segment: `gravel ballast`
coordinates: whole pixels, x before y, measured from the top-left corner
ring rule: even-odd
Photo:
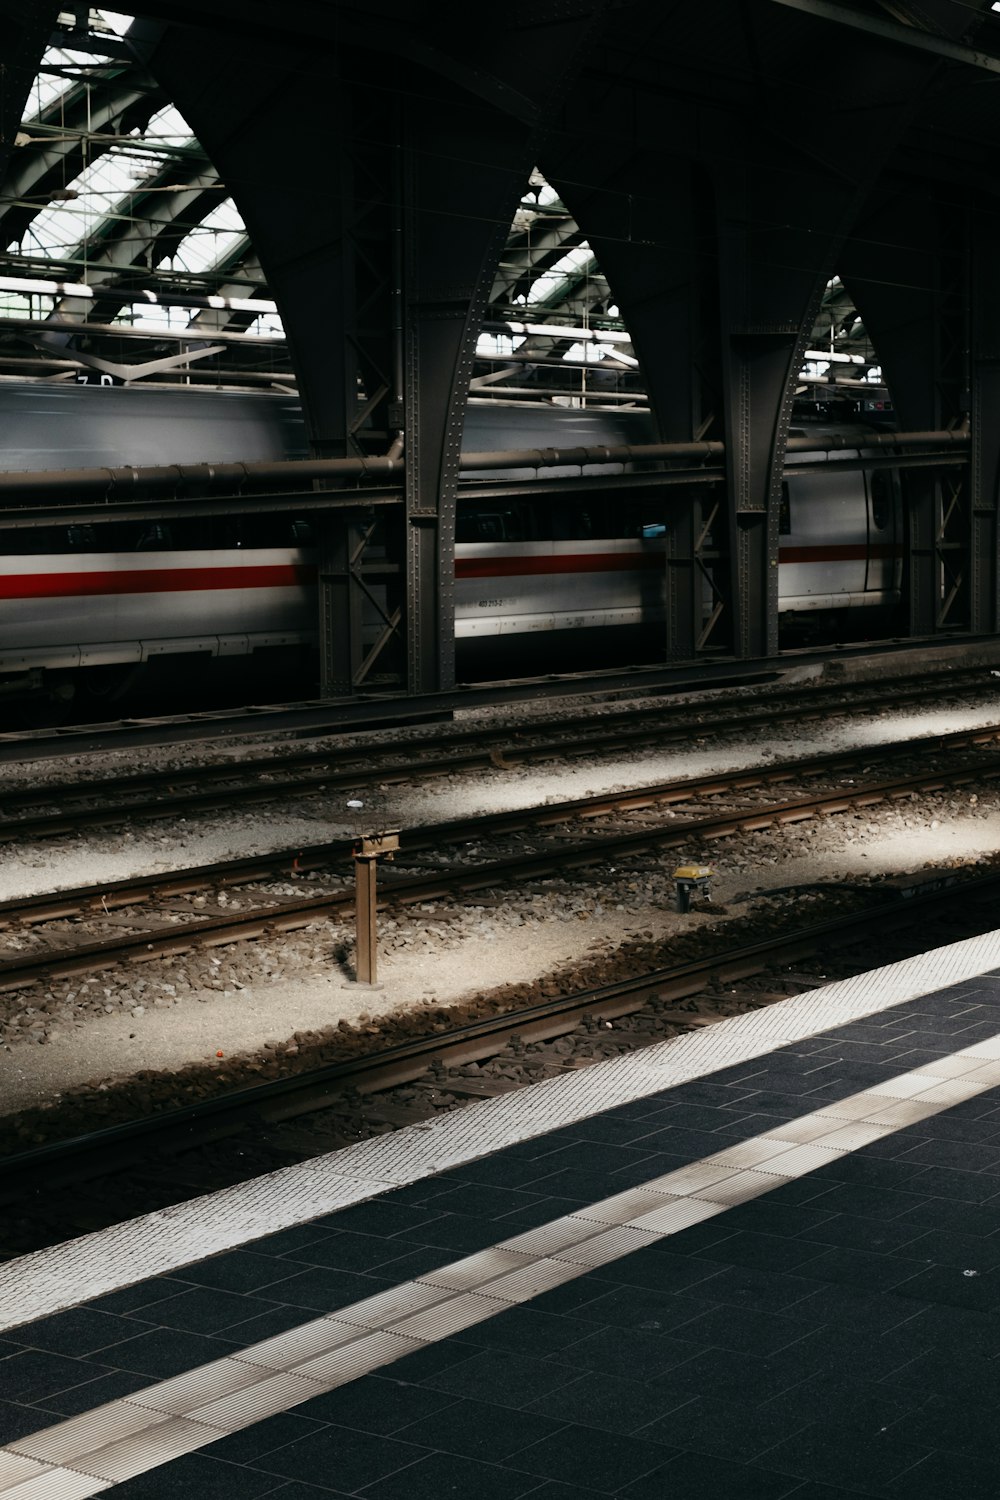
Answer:
[[[415,1006],[456,1006],[477,994],[583,967],[625,944],[669,939],[699,926],[746,915],[754,891],[871,877],[1000,857],[1000,795],[987,790],[956,792],[719,842],[690,856],[711,856],[714,906],[679,915],[674,908],[672,869],[683,861],[676,850],[626,861],[616,871],[584,871],[459,905],[432,902],[406,916],[381,915],[378,991],[350,987],[353,933],[349,924],[327,921],[283,937],[190,953],[0,996],[0,1113],[52,1104],[69,1090],[107,1086],[140,1070],[172,1071],[190,1064],[224,1067],[236,1054],[295,1055],[296,1037]],[[496,766],[419,786],[392,786],[368,801],[364,819],[404,830],[417,825],[729,769],[990,724],[1000,719],[992,686],[977,701],[945,702],[945,684],[934,708],[890,707],[859,723],[845,718],[729,738],[713,730],[689,746],[526,768]],[[0,899],[352,836],[358,827],[339,793],[335,804],[318,793],[240,812],[141,824],[27,846],[0,846]],[[194,758],[231,759],[263,752],[257,739],[248,746],[112,753],[45,764],[45,782],[157,768],[167,771]],[[505,724],[541,714],[533,707],[490,711]],[[13,785],[42,776],[26,763],[5,769]],[[577,702],[559,706],[566,715],[594,706]],[[475,710],[455,721],[474,723],[488,711]]]

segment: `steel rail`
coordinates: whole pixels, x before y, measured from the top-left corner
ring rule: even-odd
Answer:
[[[730,733],[782,721],[807,719],[822,711],[843,688],[817,694],[815,707],[806,700],[735,715],[706,713],[679,721],[673,707],[637,708],[596,718],[592,715],[538,727],[537,735],[556,732],[556,737],[521,740],[532,728],[502,729],[434,735],[407,745],[371,745],[280,755],[179,771],[151,773],[65,785],[56,783],[0,792],[0,807],[9,815],[0,818],[0,841],[24,837],[49,837],[86,828],[100,828],[139,818],[156,819],[226,806],[266,802],[284,795],[327,787],[359,789],[374,784],[417,782],[456,771],[580,757],[592,752],[604,754],[649,743],[664,744],[715,729]],[[913,741],[914,752],[990,741],[1000,735],[1000,726]],[[115,800],[103,804],[10,818],[10,808],[103,795]],[[866,701],[885,702],[882,686],[852,696],[851,713]],[[867,749],[868,760],[904,752],[907,741]],[[922,700],[930,692],[925,681],[922,687],[894,695],[894,703]],[[153,787],[157,794],[144,800],[121,800]],[[414,752],[441,751],[438,757],[414,758]],[[193,790],[176,790],[176,783],[195,786]],[[586,731],[580,738],[570,738],[579,728]],[[284,778],[275,771],[294,771]]]
[[[553,999],[394,1046],[297,1075],[233,1090],[224,1095],[16,1153],[0,1161],[0,1202],[9,1202],[69,1182],[76,1182],[121,1168],[150,1151],[178,1151],[264,1123],[275,1123],[324,1106],[350,1090],[362,1094],[379,1092],[423,1078],[436,1062],[454,1066],[495,1056],[515,1037],[534,1043],[571,1032],[586,1018],[613,1020],[641,1008],[649,999],[678,1000],[704,989],[711,980],[731,982],[807,956],[834,939],[840,945],[875,928],[880,931],[1000,887],[1000,871],[965,879],[944,890],[917,892],[904,901],[896,893],[859,911],[827,919],[771,937],[604,986]]]
[[[133,747],[283,734],[339,734],[439,720],[466,708],[543,701],[559,697],[617,693],[637,695],[722,691],[729,688],[780,684],[782,677],[803,667],[818,672],[827,665],[840,672],[852,661],[895,663],[899,672],[888,671],[880,682],[887,691],[901,677],[908,681],[916,674],[908,662],[942,671],[960,654],[960,670],[988,673],[1000,660],[996,634],[962,637],[927,637],[876,644],[868,642],[784,652],[773,658],[699,660],[676,665],[640,664],[593,672],[553,674],[481,684],[464,684],[448,691],[405,697],[367,693],[335,699],[254,705],[46,729],[0,732],[0,761],[57,757]]]
[[[620,791],[525,807],[412,828],[405,833],[405,855],[416,855],[448,845],[572,821],[690,800],[697,797],[753,788],[845,770],[857,764],[987,744],[1000,738],[1000,726],[989,726],[916,741],[900,741],[775,764],[671,780]],[[17,923],[49,921],[100,911],[110,912],[151,899],[191,893],[214,887],[236,887],[267,879],[292,878],[350,862],[355,839],[345,838],[186,868],[0,901],[0,931]]]
[[[745,812],[730,812],[704,818],[679,820],[661,828],[641,830],[425,875],[381,882],[378,904],[380,909],[422,901],[468,895],[531,878],[582,869],[615,858],[679,846],[697,839],[722,837],[874,805],[911,794],[1000,777],[1000,759],[993,764],[969,763],[948,772],[937,771],[854,788],[849,792],[829,792]],[[50,950],[0,962],[0,992],[24,987],[33,982],[97,971],[127,959],[140,961],[301,928],[319,917],[354,908],[354,889],[194,921],[76,946],[66,953]],[[541,808],[554,821],[558,820],[558,809]],[[622,801],[631,805],[636,793],[627,793]],[[464,825],[479,830],[481,823]]]

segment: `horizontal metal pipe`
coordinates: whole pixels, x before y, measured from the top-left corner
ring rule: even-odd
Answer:
[[[405,457],[376,456],[367,458],[284,460],[265,462],[0,472],[0,494],[15,491],[25,494],[66,491],[76,494],[130,490],[158,491],[193,486],[203,489],[240,488],[247,485],[306,484],[316,481],[402,476],[405,470]],[[462,471],[587,466],[665,460],[722,461],[726,445],[720,441],[464,452],[459,463]],[[969,444],[969,433],[963,429],[906,433],[865,434],[862,442],[837,434],[789,438],[787,446],[789,452],[813,452],[866,449],[885,449],[934,443],[943,446]]]

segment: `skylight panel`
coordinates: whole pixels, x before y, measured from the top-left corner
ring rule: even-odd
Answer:
[[[63,95],[78,87],[78,82],[47,70],[91,66],[94,58],[89,54],[61,48],[49,47],[44,53],[39,71],[34,80],[25,105],[24,120],[27,124],[35,122]]]
[[[284,338],[284,330],[282,320],[276,313],[266,312],[259,315],[246,329],[247,333],[267,338]]]
[[[129,161],[109,151],[91,163],[65,189],[77,196],[69,202],[51,204],[33,217],[25,238],[32,238],[39,248],[48,253],[66,253],[87,238],[101,221],[109,216],[126,194],[135,189],[134,179]]]
[[[515,352],[525,341],[524,336],[515,336],[485,332],[479,335],[477,343],[477,355],[513,356]]]
[[[153,115],[141,137],[142,141],[149,146],[163,148],[167,152],[172,149],[189,147],[196,144],[192,131],[178,110],[172,104],[166,106]]]
[[[204,272],[229,257],[241,242],[247,240],[245,227],[232,199],[226,199],[215,207],[179,244],[173,255],[174,265],[193,273]]]
[[[129,29],[133,22],[133,17],[102,8],[94,12],[106,26],[118,36],[123,36]]]
[[[571,344],[562,354],[562,359],[576,363],[598,363],[607,356],[620,357],[620,352],[614,344],[588,341]]]
[[[538,303],[550,300],[586,272],[597,267],[591,248],[585,242],[568,251],[537,277],[527,295],[528,303]]]

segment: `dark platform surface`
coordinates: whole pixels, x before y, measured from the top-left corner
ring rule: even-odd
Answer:
[[[995,1427],[1000,1372],[1000,1092],[996,1088],[541,1295],[355,1381],[110,1488],[117,1500],[238,1500],[359,1495],[378,1500],[628,1497],[632,1500],[832,1500],[848,1495],[897,1500],[994,1500],[1000,1493],[1000,1452]],[[769,1129],[1000,1032],[1000,977],[986,975],[579,1123],[321,1219],[8,1332],[0,1340],[0,1444],[240,1349]]]

